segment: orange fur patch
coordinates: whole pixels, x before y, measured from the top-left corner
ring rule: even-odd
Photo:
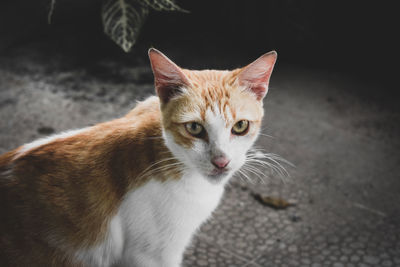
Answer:
[[[172,156],[164,144],[161,136],[160,113],[158,99],[154,98],[140,104],[123,118],[97,125],[88,130],[73,136],[52,141],[17,156],[17,149],[0,156],[0,212],[5,215],[0,221],[1,238],[0,243],[0,266],[79,266],[69,261],[67,255],[56,248],[59,243],[64,247],[72,251],[94,245],[103,240],[110,220],[126,192],[145,183],[151,177],[141,174],[148,166],[164,158]],[[180,177],[179,169],[170,169],[170,171],[159,173],[157,177],[162,180]],[[52,240],[58,244],[49,244],[47,240]],[[160,163],[157,167],[162,166],[169,162]]]

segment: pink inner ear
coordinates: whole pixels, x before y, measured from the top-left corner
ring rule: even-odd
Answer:
[[[275,51],[272,51],[262,56],[252,63],[247,66],[243,68],[238,78],[241,85],[245,86],[255,94],[258,100],[264,98],[268,90],[268,86],[270,77],[272,73],[273,68],[276,61],[277,55]]]
[[[167,103],[173,96],[179,92],[179,88],[183,86],[187,86],[190,84],[188,80],[180,68],[168,58],[163,54],[159,51],[155,49],[149,49],[149,56],[154,76],[155,81],[155,85],[156,91],[163,103]]]

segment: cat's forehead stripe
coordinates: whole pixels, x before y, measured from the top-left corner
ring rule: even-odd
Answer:
[[[225,122],[226,126],[232,125],[236,120],[245,119],[254,121],[259,120],[259,116],[263,114],[258,110],[263,108],[256,103],[253,95],[238,84],[237,77],[238,71],[223,71],[207,70],[199,71],[183,70],[190,81],[191,85],[182,89],[180,97],[176,98],[173,104],[169,110],[173,120],[178,123],[182,123],[192,121],[207,122],[206,113],[208,109],[214,112],[218,112]]]
[[[198,71],[183,69],[182,70],[185,74],[190,80],[193,84],[203,84],[207,82],[211,82],[222,83],[232,85],[236,79],[237,73],[238,75],[239,70],[228,71],[220,70],[196,70]]]

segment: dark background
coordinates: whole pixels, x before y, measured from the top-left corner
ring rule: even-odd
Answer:
[[[128,56],[103,33],[100,15],[101,6],[99,1],[58,0],[55,7],[52,24],[47,25],[47,12],[50,1],[3,0],[0,6],[0,53],[7,53],[7,49],[31,41],[50,40],[53,44],[51,49],[58,50],[63,49],[64,53],[82,54],[81,60],[91,61],[95,57],[118,56],[129,62],[133,58],[142,56],[149,46],[169,51],[186,51],[176,55],[177,61],[186,67],[200,68],[204,67],[227,68],[238,62],[246,63],[261,54],[273,49],[278,50],[280,62],[342,71],[369,80],[385,84],[385,90],[393,89],[390,94],[396,92],[393,88],[396,80],[396,49],[395,40],[398,33],[394,4],[376,1],[319,1],[315,0],[299,1],[290,0],[248,1],[227,0],[179,1],[180,6],[190,11],[189,14],[177,12],[151,12],[144,26],[132,53]],[[204,57],[216,59],[213,61],[201,62]],[[193,62],[191,58],[199,58]]]

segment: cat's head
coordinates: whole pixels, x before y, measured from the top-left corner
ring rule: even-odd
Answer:
[[[149,55],[155,79],[155,87],[160,100],[160,105],[162,116],[163,133],[166,145],[177,158],[189,169],[197,171],[212,182],[218,182],[230,176],[245,163],[246,154],[258,136],[263,116],[263,100],[268,90],[268,84],[277,56],[274,51],[263,55],[252,63],[243,68],[230,71],[209,70],[195,71],[181,68],[156,49],[149,49]]]

